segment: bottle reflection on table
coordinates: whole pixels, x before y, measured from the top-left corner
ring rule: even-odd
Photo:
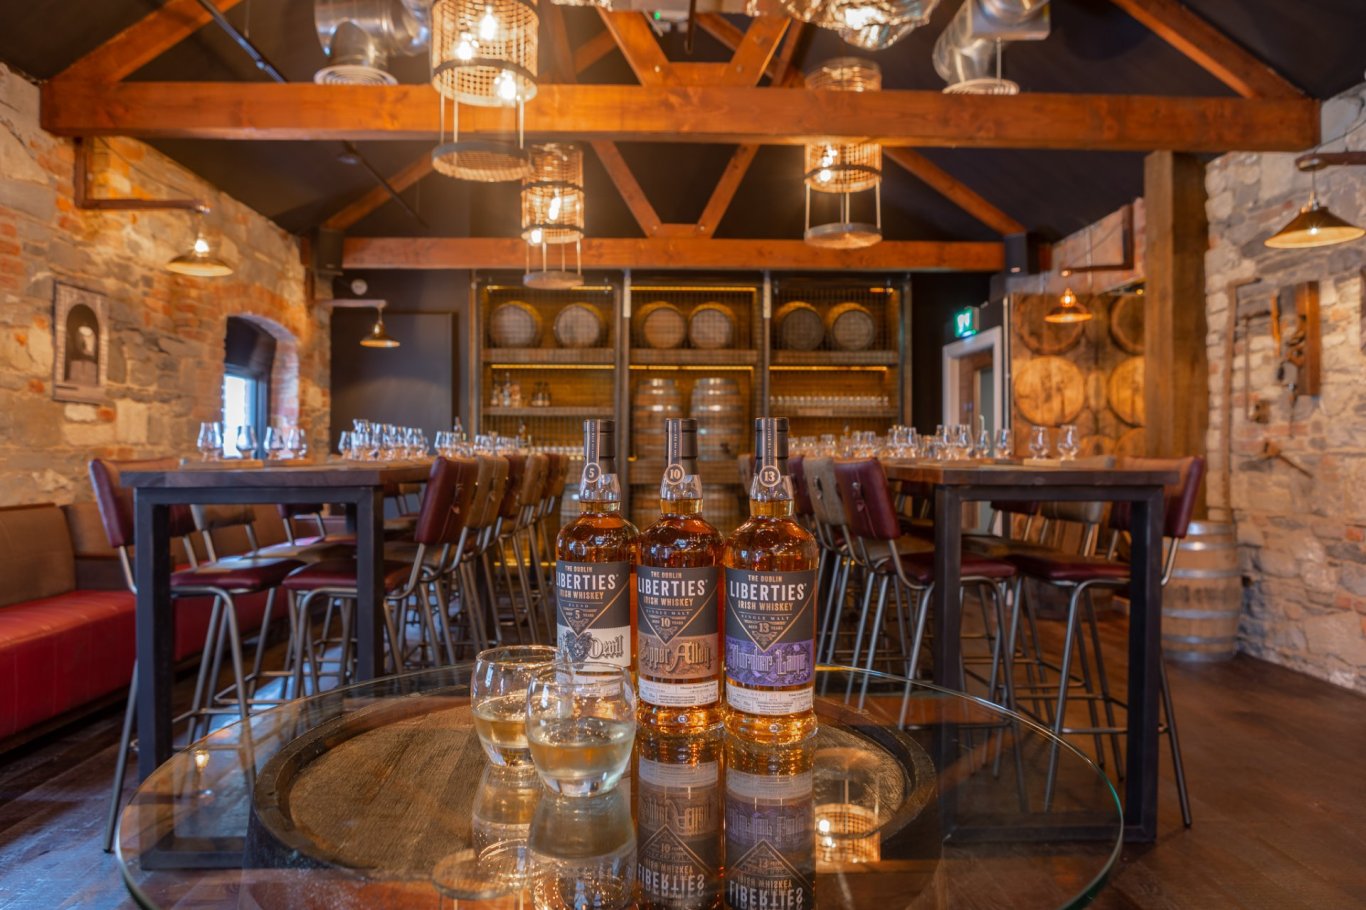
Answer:
[[[814,739],[786,746],[763,746],[728,735],[725,746],[726,765],[725,832],[726,877],[725,906],[731,910],[804,910],[814,907],[815,853],[815,811],[813,781],[815,746]]]
[[[641,735],[637,744],[637,761],[634,778],[637,793],[636,819],[640,844],[637,872],[642,910],[713,910],[721,906],[722,826],[722,734],[719,729],[689,737]]]
[[[563,797],[544,792],[532,819],[529,843],[532,862],[532,896],[536,910],[616,910],[630,906],[634,898],[637,840],[631,816],[629,786],[624,781],[608,793],[586,797]]]

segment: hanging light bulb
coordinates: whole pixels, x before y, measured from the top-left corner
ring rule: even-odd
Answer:
[[[378,307],[377,312],[377,319],[367,336],[360,341],[361,346],[369,348],[382,348],[387,349],[400,347],[400,343],[389,335],[383,321],[383,307]]]
[[[539,227],[536,227],[531,229],[527,238],[529,243],[533,245],[540,245],[544,239],[544,234],[543,229]]]
[[[1084,322],[1093,318],[1093,314],[1084,306],[1080,302],[1072,288],[1067,286],[1060,298],[1058,305],[1051,309],[1045,317],[1045,322],[1056,324],[1070,324]]]
[[[207,212],[207,208],[198,212],[199,222],[195,238],[189,251],[173,258],[166,266],[167,270],[177,274],[195,277],[223,277],[233,273],[232,267],[224,260],[213,254],[212,247],[204,233],[202,219]]]
[[[486,7],[485,13],[479,22],[478,29],[480,38],[485,41],[491,41],[497,36],[499,25],[492,6],[491,5]]]
[[[498,97],[506,101],[516,101],[518,97],[517,83],[511,72],[507,70],[502,70],[496,80]]]
[[[562,207],[562,198],[558,190],[548,205],[548,218],[552,221],[558,220]]]
[[[455,49],[455,55],[457,59],[463,62],[467,62],[473,59],[476,49],[476,45],[473,39],[468,32],[462,32]]]

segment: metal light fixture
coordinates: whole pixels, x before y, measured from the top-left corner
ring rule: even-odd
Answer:
[[[521,127],[524,103],[536,95],[539,18],[535,0],[436,0],[431,10],[431,48],[432,84],[440,95],[451,102],[449,132],[446,126],[447,109],[443,99],[441,106],[440,142],[432,152],[434,169],[451,177],[488,182],[514,181],[526,175],[527,161],[521,147]],[[459,104],[518,109],[518,142],[491,141],[462,142],[459,138]]]
[[[389,335],[383,320],[383,306],[378,306],[377,311],[377,318],[370,331],[360,342],[361,347],[390,349],[399,347],[401,343]]]
[[[206,206],[197,210],[197,219],[196,236],[190,250],[175,257],[167,263],[166,269],[174,273],[194,277],[221,277],[233,274],[233,268],[224,260],[216,255],[204,232],[203,219],[209,210]]]
[[[1319,202],[1317,195],[1316,173],[1331,164],[1366,164],[1366,156],[1361,153],[1323,153],[1316,150],[1295,159],[1298,170],[1310,172],[1311,178],[1311,192],[1308,202],[1293,219],[1264,241],[1265,246],[1278,249],[1306,249],[1340,244],[1366,236],[1366,230],[1351,223],[1333,213]]]
[[[782,0],[781,6],[792,17],[835,32],[848,44],[867,50],[882,50],[890,47],[917,27],[927,23],[940,0]]]
[[[1045,316],[1045,322],[1056,324],[1073,324],[1092,320],[1093,314],[1081,303],[1072,289],[1069,285],[1060,297],[1058,305],[1052,308]]]
[[[882,153],[880,144],[873,142],[848,142],[829,140],[805,145],[804,181],[806,196],[805,229],[804,239],[810,245],[828,248],[851,249],[870,246],[882,240],[880,192]],[[881,90],[880,68],[871,61],[848,57],[828,61],[807,76],[806,85],[811,90],[860,92]],[[839,216],[838,221],[811,226],[812,191],[822,194],[838,196]],[[872,190],[875,216],[873,222],[854,221],[852,213],[851,194]]]
[[[582,285],[581,244],[585,231],[585,197],[583,185],[583,148],[575,143],[552,142],[531,146],[528,151],[529,172],[523,180],[521,195],[521,235],[528,245],[527,269],[523,280],[527,286],[545,289],[566,289]],[[551,269],[549,246],[559,247],[560,269]],[[531,251],[539,248],[540,268],[531,268]],[[568,270],[568,248],[571,243],[574,249],[574,270]]]

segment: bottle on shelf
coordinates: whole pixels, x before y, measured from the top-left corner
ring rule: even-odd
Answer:
[[[726,871],[725,907],[729,910],[753,910],[759,908],[806,910],[815,906],[816,859],[816,824],[814,786],[815,740],[779,746],[766,746],[727,736],[725,744],[725,849]]]
[[[609,419],[584,420],[584,465],[580,476],[579,499],[580,514],[561,529],[556,540],[555,586],[557,643],[572,659],[608,662],[628,669],[632,667],[634,631],[630,607],[631,570],[638,554],[638,529],[621,513],[621,488],[615,465],[615,422]]]
[[[691,736],[658,736],[644,731],[638,736],[636,765],[633,776],[639,844],[637,877],[641,890],[640,910],[715,910],[721,906],[722,890],[721,878],[724,840],[722,775],[723,741],[721,730]]]
[[[794,498],[787,470],[788,426],[786,418],[755,419],[755,468],[750,491],[750,517],[727,538],[723,547],[725,622],[726,726],[735,735],[762,743],[774,744],[800,742],[815,734],[814,689],[818,550],[813,536],[793,519]]]
[[[722,719],[720,683],[721,667],[718,620],[719,561],[722,541],[718,531],[703,518],[702,483],[697,469],[698,427],[696,419],[669,418],[665,420],[665,468],[660,488],[660,518],[640,535],[640,558],[636,573],[637,617],[637,674],[640,724],[663,733],[690,734],[717,727]]]

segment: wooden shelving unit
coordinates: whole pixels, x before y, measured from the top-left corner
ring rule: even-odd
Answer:
[[[569,418],[613,418],[615,409],[608,407],[564,406],[560,407],[552,406],[537,407],[533,406],[513,407],[489,406],[484,409],[484,416],[489,417]]]
[[[844,351],[795,351],[773,350],[770,363],[776,366],[813,366],[834,369],[860,365],[874,365],[897,366],[900,361],[899,351],[892,350]]]
[[[760,359],[760,352],[754,349],[732,350],[650,349],[635,348],[632,352],[632,366],[757,366]]]
[[[615,351],[611,348],[515,348],[485,347],[481,352],[484,363],[499,368],[504,365],[565,365],[569,366],[588,365],[603,365],[610,366],[615,363]]]

